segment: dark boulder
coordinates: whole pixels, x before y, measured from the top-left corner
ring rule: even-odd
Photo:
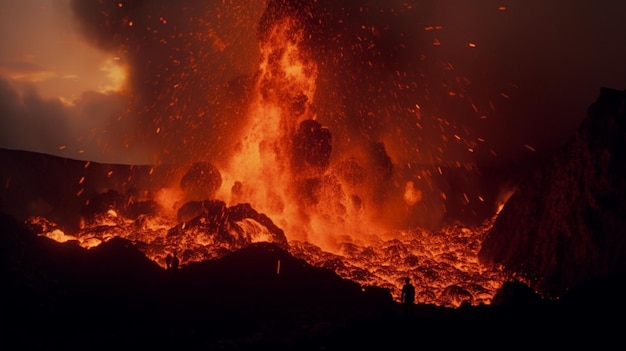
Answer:
[[[492,300],[492,305],[501,306],[525,306],[536,305],[542,301],[542,297],[526,284],[519,281],[506,281],[496,293]]]

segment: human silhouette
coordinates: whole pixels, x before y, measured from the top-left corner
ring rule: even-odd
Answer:
[[[179,257],[178,259],[177,254],[175,250],[173,257],[172,258],[171,265],[171,269],[173,270],[177,270],[179,266]]]
[[[410,278],[406,277],[405,279],[405,283],[402,289],[401,300],[402,303],[404,307],[406,313],[410,312],[414,303],[415,295],[415,290],[414,286],[410,283]]]

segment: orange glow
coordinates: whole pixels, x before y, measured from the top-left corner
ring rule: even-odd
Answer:
[[[69,235],[66,235],[62,230],[58,229],[54,229],[53,231],[47,233],[41,234],[39,235],[48,237],[48,238],[56,241],[62,243],[73,240],[77,240],[77,238],[73,236]]]
[[[248,204],[283,230],[292,254],[314,265],[326,265],[330,262],[342,262],[335,269],[337,274],[365,286],[372,285],[389,288],[394,296],[398,296],[404,277],[409,276],[416,285],[418,302],[457,307],[465,301],[473,304],[488,303],[503,281],[502,273],[481,266],[477,259],[477,251],[483,238],[493,223],[493,219],[475,228],[468,228],[452,225],[433,232],[419,229],[401,230],[387,228],[380,224],[380,213],[376,213],[380,199],[371,196],[367,177],[351,167],[352,163],[346,162],[347,166],[334,163],[322,166],[309,164],[303,155],[294,153],[294,144],[304,122],[317,122],[316,107],[318,65],[307,51],[304,32],[296,19],[286,17],[276,22],[260,43],[260,63],[247,112],[247,124],[234,154],[219,167],[222,182],[214,197],[229,206]],[[68,236],[51,225],[44,227],[41,234],[57,241],[77,240],[84,248],[91,248],[118,236],[141,244],[141,249],[147,257],[164,267],[166,253],[177,250],[183,258],[182,264],[219,258],[227,251],[237,249],[236,244],[221,242],[219,237],[224,231],[241,241],[262,242],[275,240],[268,227],[251,218],[236,219],[223,226],[210,223],[211,219],[199,215],[190,220],[179,219],[178,212],[186,202],[186,195],[178,183],[154,191],[153,199],[158,205],[158,213],[143,215],[133,220],[126,218],[122,209],[112,208],[91,218],[82,218],[80,234]],[[428,206],[429,174],[418,172],[393,184],[399,189],[391,195],[398,204],[389,213],[418,209]],[[461,143],[468,143],[465,135],[443,133],[442,138]],[[222,43],[215,33],[209,33],[209,44],[219,51]],[[472,296],[471,301],[462,296],[448,293],[461,290]],[[368,159],[359,149],[352,158]],[[306,187],[312,179],[316,182],[313,191]],[[308,199],[303,195],[304,189],[314,192]],[[434,197],[446,200],[448,195],[442,192]],[[304,164],[296,170],[291,165],[300,161]],[[444,169],[438,166],[433,171],[443,175]],[[462,91],[450,92],[451,96],[462,96]],[[156,126],[156,134],[168,131]],[[225,217],[225,210],[214,215]],[[471,198],[464,194],[465,201],[469,203]],[[429,30],[439,30],[442,26],[436,26]],[[276,272],[280,274],[280,261]],[[441,45],[436,38],[434,45]]]
[[[265,41],[260,44],[261,57],[260,74],[256,84],[256,96],[249,109],[249,132],[244,137],[238,153],[232,157],[230,164],[223,173],[224,181],[218,195],[228,203],[249,202],[255,208],[271,217],[285,232],[288,238],[305,238],[305,232],[310,232],[309,237],[316,236],[314,228],[320,224],[300,222],[300,206],[292,191],[297,176],[288,169],[289,144],[300,122],[306,119],[314,120],[316,117],[311,107],[315,97],[317,73],[317,66],[302,50],[303,33],[294,19],[286,18],[281,22],[275,25]],[[231,190],[236,182],[242,185],[241,191],[232,195]]]
[[[106,74],[107,81],[101,84],[99,88],[101,92],[107,93],[108,92],[117,92],[123,90],[125,86],[127,79],[128,71],[127,67],[121,64],[119,57],[115,57],[111,59],[106,61],[99,69]]]
[[[183,199],[183,194],[180,188],[162,188],[156,193],[155,199],[160,206],[164,213],[163,214],[170,217],[176,215],[177,208],[180,206]]]
[[[405,189],[403,198],[408,205],[413,205],[418,202],[422,201],[422,192],[414,187],[414,182],[410,181],[405,184]]]

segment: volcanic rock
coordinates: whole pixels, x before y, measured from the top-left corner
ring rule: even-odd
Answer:
[[[502,265],[506,271],[523,277],[535,289],[547,296],[559,296],[579,285],[603,277],[625,277],[626,270],[626,92],[602,87],[599,99],[588,108],[588,115],[573,138],[547,162],[538,166],[518,187],[498,216],[482,245],[479,255],[481,262]]]
[[[0,311],[4,319],[3,341],[28,349],[66,348],[77,349],[90,345],[109,349],[120,345],[149,348],[220,349],[294,349],[298,350],[395,348],[410,345],[441,345],[452,348],[485,346],[485,340],[516,340],[516,346],[530,347],[548,342],[565,348],[586,340],[603,349],[622,339],[622,328],[612,322],[619,315],[613,306],[606,305],[582,311],[590,312],[593,320],[582,314],[576,302],[581,296],[571,296],[568,305],[543,304],[514,309],[504,306],[467,306],[457,309],[417,304],[411,316],[391,299],[389,290],[377,287],[361,288],[357,283],[343,279],[330,270],[312,266],[273,243],[256,243],[215,260],[191,263],[176,270],[164,270],[146,258],[127,240],[113,239],[89,251],[72,242],[59,243],[28,231],[27,226],[0,212],[0,272],[4,278]],[[442,332],[452,337],[441,340]]]
[[[539,303],[542,299],[540,295],[535,292],[532,288],[520,281],[506,281],[497,292],[492,299],[492,304],[504,306],[504,305],[515,306],[530,306]]]
[[[159,207],[158,203],[152,200],[144,201],[138,201],[134,200],[132,195],[125,195],[116,190],[110,189],[108,191],[91,197],[81,208],[81,216],[86,225],[94,225],[98,217],[105,215],[110,211],[118,212],[126,218],[135,220],[142,215],[154,215],[158,213]]]
[[[208,162],[195,162],[189,169],[182,178],[180,182],[180,187],[185,193],[187,198],[191,200],[202,200],[207,198],[212,199],[215,195],[215,194],[222,184],[222,178],[218,169],[212,164]]]
[[[158,166],[105,164],[71,159],[25,151],[0,149],[0,180],[3,185],[0,189],[0,211],[10,215],[21,221],[33,216],[42,216],[55,223],[67,233],[76,233],[80,228],[80,213],[87,214],[101,213],[111,209],[110,205],[119,204],[115,209],[131,218],[136,218],[139,214],[153,212],[156,208],[156,203],[142,200],[153,191],[167,186],[173,170],[169,165]]]
[[[312,266],[305,261],[294,257],[286,250],[273,243],[254,243],[225,256],[218,260],[190,263],[181,273],[179,280],[182,290],[199,292],[205,296],[212,295],[219,300],[245,305],[266,305],[270,304],[274,306],[315,305],[322,303],[329,305],[353,303],[361,294],[361,288],[357,283],[343,279],[330,270]]]
[[[0,262],[3,284],[0,312],[7,323],[4,330],[11,336],[10,341],[21,340],[21,346],[40,349],[50,345],[75,347],[88,341],[101,343],[137,343],[163,346],[164,342],[181,345],[197,346],[231,341],[256,344],[270,342],[277,344],[320,342],[330,333],[336,333],[348,317],[376,312],[378,307],[392,305],[391,295],[378,291],[363,292],[358,284],[341,278],[330,270],[316,267],[294,257],[278,245],[269,243],[256,243],[216,260],[192,263],[177,270],[164,270],[148,259],[127,240],[114,238],[89,251],[72,242],[59,243],[28,231],[27,226],[0,212]]]
[[[205,200],[203,201],[192,201],[185,204],[178,210],[178,220],[182,223],[169,230],[168,235],[182,235],[188,232],[201,232],[212,236],[215,245],[221,243],[229,245],[237,244],[237,249],[256,241],[260,241],[261,236],[264,241],[276,243],[284,247],[287,247],[287,239],[282,229],[275,225],[271,219],[266,215],[258,212],[247,203],[228,207],[225,202],[218,200]]]

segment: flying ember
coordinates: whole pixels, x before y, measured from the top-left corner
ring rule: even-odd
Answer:
[[[495,207],[487,220],[469,225],[441,220],[454,206],[451,202],[460,199],[463,210],[467,205],[486,206],[483,194],[462,192],[443,184],[445,178],[474,173],[472,163],[464,161],[437,162],[445,151],[443,146],[433,147],[434,153],[421,157],[429,162],[404,162],[405,154],[421,154],[418,146],[409,151],[400,149],[411,140],[393,136],[394,129],[383,127],[395,107],[411,117],[410,128],[422,133],[421,140],[432,138],[428,133],[435,131],[443,144],[452,143],[465,152],[472,153],[477,144],[440,116],[428,116],[429,111],[421,111],[422,101],[411,101],[405,105],[357,112],[366,115],[381,115],[380,130],[371,124],[354,134],[368,134],[365,142],[354,142],[350,132],[341,131],[336,118],[329,117],[329,101],[339,84],[331,81],[327,62],[322,62],[310,43],[311,34],[302,18],[287,12],[281,16],[275,16],[259,38],[260,63],[252,85],[239,139],[232,153],[222,162],[198,161],[172,172],[170,186],[155,189],[150,193],[132,195],[108,193],[85,204],[94,210],[83,213],[79,232],[67,235],[50,221],[40,217],[30,218],[30,224],[39,226],[42,234],[57,241],[77,240],[81,246],[91,248],[116,236],[131,240],[148,257],[164,267],[166,254],[177,251],[183,266],[192,262],[215,259],[251,243],[268,241],[282,245],[294,255],[312,264],[332,269],[341,276],[367,286],[388,287],[397,300],[405,277],[410,277],[416,287],[416,301],[454,307],[464,304],[488,304],[505,278],[497,269],[482,266],[477,258],[481,243],[497,215]],[[415,90],[415,82],[407,82],[400,71],[394,84],[403,95]],[[129,208],[143,201],[154,203],[153,207],[135,216],[129,215]],[[377,47],[366,35],[379,36],[378,29],[372,27],[359,39],[365,48]],[[227,50],[218,35],[211,31],[209,41],[220,50]],[[190,87],[182,87],[175,94],[184,94]],[[458,94],[450,90],[448,98],[458,98]],[[161,17],[163,26],[171,23]],[[474,112],[480,109],[470,102]]]

